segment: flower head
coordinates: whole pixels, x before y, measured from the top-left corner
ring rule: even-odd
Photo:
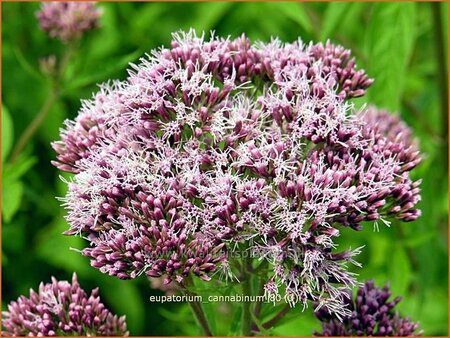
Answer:
[[[96,7],[95,2],[48,2],[42,4],[40,11],[36,14],[42,29],[49,34],[50,37],[57,38],[64,42],[67,42],[80,37],[84,33],[98,27],[99,23],[99,19],[102,13],[100,9]]]
[[[2,335],[7,336],[64,336],[68,335],[89,336],[121,336],[128,335],[124,316],[120,317],[111,313],[100,301],[98,294],[98,288],[93,290],[89,296],[80,286],[77,280],[76,274],[73,274],[72,282],[56,280],[52,277],[52,283],[45,284],[41,283],[38,292],[31,290],[29,298],[22,296],[8,305],[8,311],[3,312],[2,324],[4,328]]]
[[[326,307],[349,314],[342,307],[345,291],[357,284],[353,274],[347,271],[346,263],[358,263],[353,259],[360,249],[336,252],[335,238],[343,225],[359,230],[361,221],[382,219],[390,215],[409,220],[419,215],[413,210],[418,183],[411,183],[407,173],[413,168],[406,162],[405,143],[392,144],[383,132],[368,123],[355,111],[348,98],[362,95],[372,81],[361,71],[357,71],[349,51],[334,45],[271,42],[253,44],[244,36],[234,40],[213,38],[208,41],[192,32],[174,34],[171,48],[152,52],[150,57],[133,66],[126,81],[102,86],[92,100],[84,101],[77,120],[68,122],[59,142],[52,144],[58,155],[57,167],[76,174],[64,199],[71,227],[66,233],[84,236],[91,245],[82,251],[100,271],[122,278],[134,278],[143,273],[151,277],[165,276],[167,284],[174,280],[179,283],[191,273],[207,281],[213,276],[233,277],[233,266],[230,262],[237,252],[252,255],[269,262],[272,267],[266,290],[288,293],[291,305],[316,300]]]
[[[394,310],[395,306],[400,302],[401,298],[397,296],[394,300],[389,300],[391,293],[387,285],[382,289],[376,288],[373,281],[367,281],[364,286],[359,289],[353,300],[350,294],[346,300],[352,312],[350,316],[341,321],[331,314],[325,309],[321,309],[316,312],[316,315],[322,323],[322,333],[315,332],[315,336],[416,336],[422,333],[419,329],[419,324],[407,318],[400,317]]]

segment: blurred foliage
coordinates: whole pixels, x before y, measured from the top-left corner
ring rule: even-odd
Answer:
[[[39,3],[2,3],[2,89],[2,194],[2,292],[3,310],[8,302],[54,276],[64,280],[77,271],[82,286],[87,289],[100,286],[102,298],[115,313],[126,314],[132,335],[195,335],[199,332],[186,304],[155,304],[148,301],[149,295],[161,293],[151,289],[145,277],[130,281],[122,281],[102,274],[90,266],[88,260],[75,250],[83,247],[82,238],[66,237],[61,234],[67,227],[64,217],[65,212],[54,196],[64,196],[66,187],[50,162],[55,157],[49,143],[56,139],[65,118],[75,118],[81,99],[88,98],[97,90],[96,84],[114,78],[125,79],[127,62],[137,62],[139,57],[151,49],[170,42],[171,32],[192,27],[200,31],[214,30],[218,35],[235,37],[244,33],[251,38],[266,41],[275,36],[286,42],[300,37],[305,41],[333,41],[352,49],[360,67],[376,80],[366,97],[354,101],[358,105],[368,101],[398,113],[407,121],[420,141],[425,160],[415,171],[415,179],[423,178],[421,208],[424,215],[416,222],[404,224],[393,223],[390,229],[381,224],[379,232],[373,232],[373,224],[367,224],[361,233],[345,229],[340,239],[343,246],[366,246],[359,259],[365,267],[356,270],[362,280],[372,278],[379,284],[390,283],[394,293],[404,297],[399,307],[401,313],[421,322],[426,335],[448,335],[448,251],[447,84],[447,72],[448,8],[447,3],[248,3],[100,3],[104,11],[101,28],[86,37],[66,73],[64,94],[55,104],[38,132],[14,165],[8,163],[8,156],[15,142],[42,106],[49,91],[49,83],[39,70],[39,60],[52,54],[61,55],[65,46],[48,37],[38,28],[35,16]],[[319,325],[308,308],[304,313],[298,308],[273,332],[278,335],[310,335]],[[227,325],[239,318],[239,313],[233,314],[227,304],[206,304],[209,317],[215,316],[215,333],[228,334]],[[268,306],[265,310],[269,316],[271,311]]]

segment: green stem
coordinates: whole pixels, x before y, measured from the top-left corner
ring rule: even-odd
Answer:
[[[275,325],[277,323],[289,312],[291,308],[289,304],[285,304],[287,305],[274,317],[273,318],[262,325],[264,329],[269,329]]]
[[[258,331],[259,328],[257,323],[259,320],[260,315],[261,313],[263,302],[261,300],[256,303],[254,311],[254,315],[253,319],[252,328],[251,326],[252,331]],[[260,286],[258,294],[258,296],[263,296],[264,294],[264,282],[262,278],[260,278]]]
[[[199,325],[203,330],[205,335],[210,337],[213,336],[212,330],[210,328],[207,319],[200,302],[193,300],[195,301],[187,301],[190,306],[193,314],[197,321]],[[185,284],[180,284],[180,288],[184,295],[188,296],[188,299],[195,299],[197,295],[193,292],[189,291],[186,284],[193,284],[190,278],[185,278]]]
[[[32,137],[38,129],[44,120],[50,110],[52,106],[59,96],[58,91],[52,90],[48,96],[41,109],[30,124],[27,127],[20,137],[14,148],[12,153],[10,163],[14,164],[22,151]]]
[[[257,318],[259,318],[261,312],[263,301],[259,301],[256,305],[255,307],[255,311],[254,311]],[[264,288],[264,282],[260,277],[260,287],[259,291],[258,296],[264,296],[265,291]]]
[[[252,294],[251,279],[251,275],[248,270],[251,270],[251,257],[245,257],[244,259],[242,273],[242,283],[241,281],[243,295],[246,296],[246,295],[251,296]],[[251,310],[251,302],[243,302],[242,320],[242,324],[241,328],[243,336],[250,336],[251,334],[252,319]]]
[[[60,83],[76,47],[75,45],[70,45],[66,50],[60,61],[57,72],[52,80],[51,89],[44,103],[39,112],[21,135],[12,152],[10,163],[14,164],[25,147],[44,121],[50,110],[59,97],[61,92],[60,87]]]
[[[205,336],[209,336],[209,337],[213,336],[213,334],[210,328],[203,310],[200,303],[196,301],[190,301],[188,302],[195,317],[199,325],[200,325],[204,332]]]

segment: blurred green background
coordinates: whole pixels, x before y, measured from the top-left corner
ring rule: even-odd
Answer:
[[[68,227],[64,219],[64,211],[54,196],[64,196],[66,187],[59,177],[60,173],[49,163],[55,156],[49,142],[58,139],[58,131],[66,118],[75,118],[82,98],[90,98],[97,84],[112,78],[125,79],[127,62],[135,62],[149,49],[170,44],[171,32],[192,27],[200,31],[214,30],[218,35],[236,37],[244,33],[252,39],[267,41],[274,35],[287,42],[301,37],[305,41],[333,41],[351,49],[356,57],[358,66],[376,80],[364,98],[355,100],[358,105],[369,102],[401,114],[412,128],[421,145],[424,161],[414,172],[414,179],[423,178],[421,208],[424,215],[416,222],[403,224],[393,223],[390,228],[380,225],[380,231],[375,233],[370,223],[359,233],[346,229],[340,239],[343,246],[366,246],[359,258],[364,268],[355,270],[362,280],[373,278],[379,285],[389,282],[395,295],[404,296],[398,308],[402,314],[419,321],[426,335],[448,335],[448,250],[447,79],[448,3],[107,3],[98,4],[104,11],[101,28],[85,37],[66,74],[64,95],[59,99],[15,165],[8,164],[8,155],[18,138],[40,109],[49,91],[49,82],[39,72],[39,59],[52,54],[61,55],[65,45],[47,37],[39,28],[35,16],[40,3],[2,3],[2,103],[2,175],[2,309],[10,301],[38,286],[40,281],[48,282],[52,275],[60,279],[68,279],[75,270],[84,289],[100,286],[102,299],[115,313],[127,315],[131,335],[194,335],[199,334],[186,304],[155,304],[148,301],[149,295],[161,293],[151,289],[145,277],[130,281],[122,281],[102,274],[89,266],[89,260],[70,248],[83,248],[82,240],[60,234]],[[276,335],[309,335],[320,326],[308,308],[303,315],[297,307],[289,320],[274,331]],[[226,307],[217,304],[207,310],[218,318],[228,317]],[[229,333],[219,319],[216,331],[223,335]]]

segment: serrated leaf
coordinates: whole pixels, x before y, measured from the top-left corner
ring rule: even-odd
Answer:
[[[4,179],[2,183],[2,211],[3,219],[5,223],[9,223],[12,219],[15,214],[18,210],[20,206],[23,194],[23,190],[24,188],[22,182],[15,180],[6,180]]]
[[[415,18],[416,4],[411,2],[404,2],[400,3],[374,3],[373,10],[366,33],[366,44],[365,49],[368,62],[367,71],[370,77],[375,78],[375,83],[368,91],[368,95],[371,102],[379,106],[395,111],[399,110],[401,97],[404,89],[405,75],[415,39]]]
[[[4,163],[11,149],[14,137],[14,133],[13,124],[11,117],[8,110],[7,109],[4,105],[2,105],[1,122],[2,128],[1,126],[2,136],[2,150],[1,148],[2,154],[2,163]]]

